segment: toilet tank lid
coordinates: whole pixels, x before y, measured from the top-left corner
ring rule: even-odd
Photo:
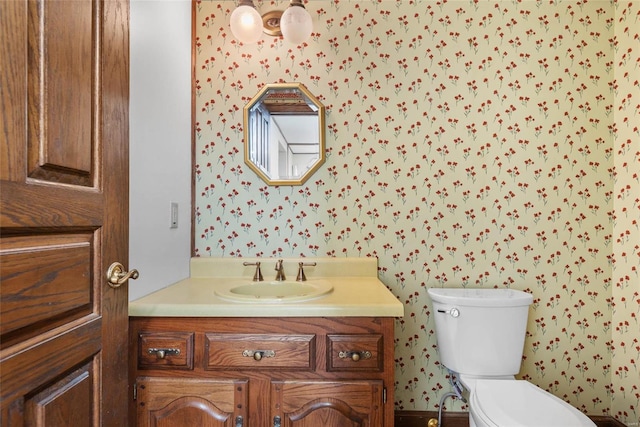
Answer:
[[[464,306],[495,307],[503,307],[526,306],[530,305],[533,301],[533,296],[529,293],[518,290],[510,289],[500,289],[490,288],[486,289],[478,288],[429,288],[428,293],[434,302]]]

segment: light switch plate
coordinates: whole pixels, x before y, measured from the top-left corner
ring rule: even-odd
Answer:
[[[177,202],[171,202],[170,205],[170,228],[175,229],[173,228],[178,228],[178,207],[179,207]]]

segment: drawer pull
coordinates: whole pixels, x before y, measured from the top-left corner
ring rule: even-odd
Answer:
[[[352,361],[357,362],[362,359],[369,359],[373,356],[372,355],[370,351],[343,351],[339,352],[339,358],[344,359],[349,357]]]
[[[171,355],[176,355],[176,356],[180,354],[180,349],[174,348],[149,348],[148,350],[148,354],[154,354],[156,355],[158,359],[165,359],[166,356]]]
[[[258,361],[262,360],[263,357],[270,358],[275,357],[276,353],[272,350],[244,350],[242,354],[245,357],[251,357],[255,360]]]
[[[237,416],[235,420],[235,427],[243,427],[243,417],[241,416]]]
[[[280,416],[275,416],[273,422],[273,427],[281,427],[281,420]]]

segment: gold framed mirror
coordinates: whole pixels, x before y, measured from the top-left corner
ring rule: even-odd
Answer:
[[[301,185],[325,162],[325,107],[302,83],[275,83],[265,85],[244,108],[245,163],[269,185]]]

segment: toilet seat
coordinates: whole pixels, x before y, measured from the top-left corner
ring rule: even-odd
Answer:
[[[473,417],[477,419],[477,424],[496,427],[573,427],[596,426],[593,422],[584,414],[569,404],[527,381],[519,380],[477,380],[470,397],[470,407]]]

